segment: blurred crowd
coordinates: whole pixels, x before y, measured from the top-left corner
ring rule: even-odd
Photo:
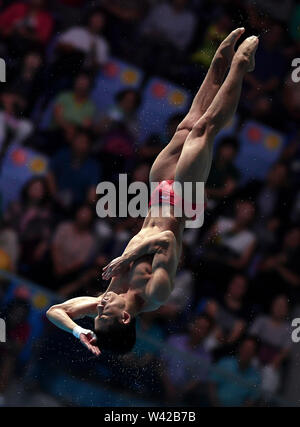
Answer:
[[[0,55],[7,63],[7,83],[0,86],[0,168],[10,145],[18,144],[35,149],[49,157],[49,169],[46,176],[37,176],[26,183],[19,197],[1,210],[0,239],[0,268],[14,272],[54,291],[64,298],[82,295],[96,295],[108,286],[101,278],[101,268],[121,253],[129,240],[141,227],[143,219],[101,219],[96,216],[96,185],[102,181],[116,181],[119,173],[127,173],[130,180],[147,182],[152,162],[171,137],[182,118],[179,114],[169,118],[165,135],[154,134],[141,144],[137,142],[137,114],[143,100],[140,90],[127,89],[119,92],[110,108],[100,114],[91,96],[94,80],[112,55],[142,68],[147,78],[158,75],[185,88],[194,94],[204,78],[218,43],[235,27],[244,26],[248,35],[255,34],[261,36],[255,71],[247,76],[239,108],[239,129],[245,119],[252,118],[283,132],[288,141],[279,158],[271,167],[264,181],[253,180],[242,186],[242,172],[234,165],[240,143],[237,135],[223,138],[218,145],[207,187],[208,207],[203,228],[187,230],[184,236],[184,250],[174,290],[167,304],[156,312],[143,315],[139,329],[157,341],[166,342],[165,352],[138,341],[135,351],[122,360],[122,369],[128,369],[143,385],[145,394],[152,396],[159,392],[167,402],[215,405],[253,405],[259,398],[259,387],[269,394],[283,389],[291,344],[288,318],[292,307],[300,302],[300,157],[298,124],[300,116],[300,86],[291,80],[291,61],[300,55],[300,6],[295,2],[224,0],[143,0],[54,0],[2,1],[0,5]],[[9,373],[27,332],[15,334],[10,358],[1,358],[2,371]],[[53,106],[49,125],[45,129],[39,126],[41,118],[51,102]],[[223,372],[242,377],[241,384],[229,379]],[[0,396],[7,384],[6,377],[0,384]],[[18,330],[18,320],[10,316],[11,322],[17,324],[11,333]],[[21,318],[27,309],[21,305]],[[217,369],[209,373],[212,365]]]

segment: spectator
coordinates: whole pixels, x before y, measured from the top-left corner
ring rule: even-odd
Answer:
[[[256,318],[250,329],[250,333],[259,338],[261,342],[258,353],[258,358],[260,366],[265,368],[262,370],[263,388],[267,391],[273,393],[277,391],[280,384],[280,377],[282,373],[282,367],[290,352],[292,341],[290,327],[287,318],[289,309],[287,297],[279,294],[272,302],[270,313],[269,315],[263,315]],[[268,377],[268,385],[267,382],[267,375]]]
[[[126,22],[132,25],[134,23],[138,22],[141,18],[147,6],[147,0],[143,4],[138,0],[102,0],[101,2],[106,11],[117,18],[119,23],[122,22]],[[127,25],[126,28],[127,30]]]
[[[206,187],[206,192],[209,199],[213,199],[214,202],[218,202],[226,197],[232,196],[238,185],[240,175],[238,170],[234,165],[234,161],[238,151],[239,145],[238,140],[233,137],[225,137],[220,141],[214,158],[212,167]],[[208,204],[211,204],[210,200]]]
[[[193,63],[197,63],[200,64],[206,68],[208,68],[210,65],[216,50],[219,45],[224,39],[230,31],[232,26],[232,22],[230,16],[224,13],[212,22],[210,23],[205,32],[202,44],[196,49],[191,58]]]
[[[55,285],[52,286],[57,288],[63,284],[68,283],[74,279],[87,264],[95,249],[95,240],[92,232],[93,212],[89,206],[81,205],[76,212],[75,219],[72,221],[67,221],[59,224],[54,234],[52,243],[51,252]]]
[[[300,287],[300,268],[299,264],[300,246],[300,228],[296,226],[286,231],[281,248],[273,248],[263,259],[260,266],[259,275],[256,280],[257,286],[261,286],[263,282],[263,288],[259,294],[257,294],[263,302],[267,302],[269,298],[273,296],[277,293],[283,293],[291,297],[294,303],[298,302],[300,299],[299,285]]]
[[[259,387],[261,380],[259,372],[253,365],[254,358],[257,351],[257,344],[254,338],[245,338],[241,344],[237,355],[233,357],[224,357],[218,362],[211,377],[210,390],[210,404],[215,407],[220,406],[238,407],[245,406],[253,406],[259,397]]]
[[[46,45],[52,34],[54,24],[52,16],[45,8],[46,2],[45,0],[30,0],[27,2],[15,2],[4,9],[0,15],[0,34],[9,42],[9,48],[15,54],[23,55],[26,50],[37,47]]]
[[[72,27],[79,24],[77,23],[81,21],[82,12],[87,5],[87,0],[57,0],[55,6],[55,11],[57,16],[64,17],[60,21],[60,26],[64,29]]]
[[[87,198],[89,192],[94,191],[100,180],[100,175],[101,171],[100,164],[91,157],[91,137],[86,131],[79,129],[70,147],[63,148],[56,153],[51,159],[49,171],[47,178],[51,194],[63,208],[68,209],[75,204],[82,204]]]
[[[259,222],[264,224],[266,220],[272,217],[277,217],[283,220],[286,218],[290,211],[293,198],[291,192],[288,169],[286,164],[279,162],[271,166],[267,176],[265,182],[253,181],[243,189],[243,194],[247,197],[251,197],[255,201],[257,212],[257,218]]]
[[[262,35],[262,42],[256,56],[257,64],[255,71],[246,77],[246,81],[250,86],[247,96],[251,101],[263,93],[270,95],[274,94],[283,78],[286,70],[286,61],[282,52],[283,34],[283,28],[277,24],[273,24],[269,30]]]
[[[78,126],[91,127],[96,111],[96,106],[90,97],[91,79],[89,75],[85,73],[81,73],[75,78],[73,91],[68,92],[64,92],[57,96],[54,103],[53,126],[55,129],[59,128],[67,133],[70,127]]]
[[[130,55],[130,58],[133,54],[134,56],[133,47],[138,36],[137,28],[147,12],[149,0],[145,0],[142,2],[139,0],[102,0],[101,4],[107,13],[109,19],[108,32],[109,38],[113,46],[114,51],[126,56]]]
[[[187,0],[171,0],[170,3],[165,2],[153,8],[150,12],[142,26],[142,33],[153,40],[165,41],[174,47],[179,50],[185,50],[191,41],[194,33],[196,22],[195,17],[191,11],[187,10]]]
[[[289,19],[293,2],[292,0],[287,0],[284,5],[284,7],[282,4],[278,4],[276,0],[258,0],[257,2],[257,6],[266,13],[276,20],[285,21]]]
[[[47,184],[44,178],[35,177],[28,182],[23,189],[20,201],[11,204],[5,213],[6,221],[13,225],[19,236],[21,248],[20,261],[22,265],[22,272],[32,279],[43,282],[42,278],[44,273],[43,264],[49,248],[49,243],[52,231],[53,223],[53,213],[51,200]],[[25,264],[27,268],[24,270]]]
[[[211,356],[204,347],[203,343],[210,333],[213,323],[211,319],[206,314],[196,318],[189,326],[188,334],[173,335],[167,340],[166,353],[163,352],[162,356],[164,361],[165,367],[163,371],[163,379],[167,402],[172,403],[178,399],[182,399],[190,404],[199,403],[199,395],[203,394],[203,388],[208,379],[208,374],[211,361]],[[182,357],[184,353],[188,353],[191,358],[186,357]],[[178,395],[179,389],[181,394]]]
[[[300,132],[296,131],[293,135],[290,141],[286,144],[281,153],[280,160],[283,163],[289,168],[289,174],[290,178],[289,182],[295,186],[294,190],[297,192],[300,181],[300,171],[299,167],[300,161],[300,151],[299,146],[300,136]],[[298,195],[294,199],[294,203],[297,204],[298,202]],[[295,206],[295,207],[297,211],[297,207]]]
[[[249,305],[245,298],[248,287],[248,282],[246,277],[240,274],[234,276],[229,283],[225,294],[221,293],[215,298],[206,300],[200,302],[198,309],[202,309],[206,313],[212,318],[213,318],[217,327],[214,332],[215,342],[214,347],[222,347],[221,351],[229,353],[233,349],[235,344],[239,341],[246,328],[246,326],[250,319],[251,314]]]
[[[102,254],[99,254],[95,259],[94,264],[81,274],[80,274],[72,281],[63,285],[59,290],[59,294],[64,298],[67,299],[84,295],[90,296],[93,295],[99,295],[99,293],[106,291],[106,282],[102,281],[101,277],[99,276],[99,272],[102,271],[103,267],[107,265],[109,258]]]
[[[15,298],[6,308],[3,314],[5,315],[7,330],[7,343],[0,348],[0,367],[1,371],[0,384],[0,406],[4,406],[5,400],[5,393],[15,374],[18,358],[28,339],[30,334],[30,326],[28,322],[29,307],[26,300],[19,298]]]
[[[88,68],[92,71],[96,71],[108,61],[109,51],[109,46],[105,38],[101,35],[104,29],[106,21],[106,17],[101,10],[95,10],[90,15],[86,26],[76,26],[68,29],[59,36],[57,43],[56,50],[57,56],[55,69],[57,73],[66,75],[70,72],[74,75],[75,71],[79,72],[82,67]]]
[[[29,120],[22,117],[22,111],[25,107],[25,99],[12,89],[6,89],[0,96],[0,168],[8,148],[11,144],[22,144],[26,142],[34,129],[33,123]]]
[[[220,280],[220,271],[224,272],[223,281],[229,273],[247,268],[253,254],[256,243],[256,236],[250,228],[255,216],[255,209],[253,204],[248,201],[238,200],[235,206],[235,216],[231,218],[223,217],[219,217],[208,233],[206,240],[206,251],[204,255],[209,270],[215,273],[217,264],[220,269],[217,273]]]
[[[278,121],[279,117],[274,110],[272,102],[272,98],[270,98],[267,94],[259,93],[253,102],[251,107],[251,111],[249,113],[252,118],[256,121],[264,123],[270,126],[278,129],[282,126]]]
[[[261,221],[257,220],[255,224],[254,229],[257,238],[258,244],[257,249],[255,257],[256,261],[254,268],[255,272],[257,270],[257,266],[264,255],[271,252],[273,248],[277,246],[279,241],[279,237],[282,231],[283,224],[281,223],[283,222],[279,217],[275,216],[270,216],[268,219],[261,218]]]
[[[141,25],[141,33],[140,46],[135,56],[136,60],[148,71],[162,75],[172,76],[172,74],[184,60],[186,51],[192,40],[196,25],[196,20],[193,12],[187,9],[187,0],[172,0],[169,2],[164,2],[153,7],[149,14]],[[153,63],[153,57],[157,59]]]
[[[29,51],[24,57],[22,62],[21,71],[19,65],[12,71],[11,76],[11,86],[14,91],[20,95],[25,102],[24,108],[25,110],[25,116],[28,117],[31,113],[38,99],[41,95],[41,89],[43,88],[43,84],[41,76],[42,67],[42,63],[43,59],[41,55],[38,51]]]
[[[299,122],[300,118],[300,86],[297,81],[293,81],[289,72],[287,76],[286,76],[282,91],[282,96],[281,96],[284,109],[284,119],[287,123],[285,124],[287,129],[291,128],[297,130],[299,129],[293,124]]]
[[[143,218],[131,218],[131,217],[120,223],[117,221],[114,226],[113,230],[114,234],[113,244],[111,248],[111,258],[113,259],[117,257],[120,252],[124,251],[131,238],[139,231],[143,221]]]
[[[141,102],[141,96],[139,92],[133,89],[124,89],[117,94],[115,98],[115,104],[105,113],[100,118],[99,124],[97,126],[98,131],[107,134],[115,128],[117,128],[122,124],[133,136],[137,136],[138,130],[138,126],[137,119],[136,115],[140,106]]]
[[[4,270],[12,271],[16,271],[17,264],[18,262],[20,249],[19,246],[19,240],[18,235],[14,229],[10,226],[1,220],[0,225],[0,268]]]

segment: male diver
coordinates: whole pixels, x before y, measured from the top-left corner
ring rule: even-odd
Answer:
[[[151,197],[148,213],[139,233],[132,238],[121,256],[110,262],[103,270],[103,279],[111,280],[106,292],[98,297],[79,297],[51,307],[47,313],[48,319],[58,327],[73,334],[97,357],[103,349],[121,354],[130,351],[135,344],[136,332],[135,318],[141,313],[156,310],[166,302],[173,288],[173,283],[181,253],[182,237],[187,218],[184,214],[180,217],[175,215],[176,204],[183,204],[183,199],[177,195],[174,183],[188,183],[206,182],[209,174],[212,162],[214,140],[217,134],[235,114],[240,97],[243,80],[247,72],[251,72],[255,65],[255,54],[259,41],[256,36],[247,37],[235,52],[235,46],[245,28],[237,28],[219,45],[206,76],[195,98],[187,115],[179,125],[171,141],[161,152],[156,159],[150,172],[150,181],[159,183]],[[85,316],[94,318],[94,332],[80,327],[75,321]],[[191,205],[196,203],[196,194],[192,194]]]

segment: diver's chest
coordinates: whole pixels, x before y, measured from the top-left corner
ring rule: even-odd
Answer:
[[[152,264],[153,256],[144,256],[133,263],[130,273],[130,280],[131,286],[136,287],[140,287],[145,286],[151,277],[152,271]]]

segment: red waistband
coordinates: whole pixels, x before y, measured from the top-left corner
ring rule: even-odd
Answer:
[[[165,204],[173,206],[177,206],[178,205],[187,210],[191,213],[194,213],[197,208],[199,208],[196,203],[191,203],[187,202],[180,196],[175,193],[173,188],[174,180],[165,180],[160,182],[151,195],[150,201],[149,203],[149,207],[157,205],[161,205]],[[205,208],[205,203],[202,207],[203,211]]]

